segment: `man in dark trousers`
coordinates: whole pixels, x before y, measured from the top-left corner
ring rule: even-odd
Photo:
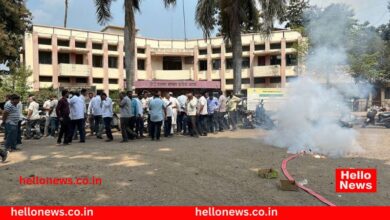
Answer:
[[[63,90],[62,93],[62,97],[58,102],[56,109],[57,118],[59,119],[61,127],[60,130],[57,141],[57,145],[61,145],[63,136],[64,138],[63,145],[68,145],[71,138],[72,138],[73,134],[70,134],[70,128],[69,126],[71,121],[69,116],[70,112],[68,100],[69,93],[68,90]]]

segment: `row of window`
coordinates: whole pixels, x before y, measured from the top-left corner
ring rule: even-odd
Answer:
[[[40,76],[39,79],[40,82],[52,82],[52,77],[50,76]],[[60,77],[62,76],[58,77],[58,81],[61,83],[69,83],[71,82],[71,78],[69,77]],[[75,80],[76,83],[88,83],[88,78],[86,78],[76,77]],[[93,83],[96,84],[103,84],[103,78],[93,78]],[[109,79],[109,84],[118,84],[118,79]]]
[[[270,49],[273,50],[281,49],[281,43],[271,43],[270,45]],[[261,51],[265,50],[265,44],[256,44],[254,50],[257,51]],[[221,52],[221,48],[219,47],[214,47],[211,49],[211,53],[214,54],[220,54]],[[207,55],[207,48],[202,48],[200,49],[199,50],[199,55]],[[250,46],[248,45],[243,45],[242,47],[242,51],[245,52],[249,52],[250,50]],[[287,42],[286,44],[286,48],[294,48],[295,42]],[[232,47],[226,47],[226,53],[232,53]]]
[[[50,38],[38,38],[38,44],[45,45],[52,45],[52,39]],[[70,41],[65,39],[58,39],[57,41],[57,45],[59,46],[68,47],[70,46]],[[76,41],[75,43],[75,47],[78,48],[86,48],[87,46],[85,41]],[[92,49],[97,50],[102,50],[103,48],[103,44],[101,43],[92,43]],[[106,48],[110,51],[118,51],[118,45],[112,44],[108,44],[108,48]],[[145,48],[137,48],[137,53],[141,54],[145,54]]]

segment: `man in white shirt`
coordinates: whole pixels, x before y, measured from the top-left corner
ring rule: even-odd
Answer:
[[[169,93],[166,93],[164,98],[163,99],[167,114],[164,121],[164,136],[167,137],[171,135],[172,122],[173,114],[173,104],[170,100],[170,98],[171,98]]]
[[[178,112],[179,104],[178,100],[174,97],[172,92],[169,92],[169,97],[170,95],[169,101],[173,104],[171,105],[172,107],[172,112],[173,110],[172,119],[172,125],[171,134],[172,134],[176,131],[177,127],[177,122]]]
[[[106,134],[107,138],[106,142],[110,142],[113,141],[113,137],[111,129],[111,125],[113,114],[113,104],[112,99],[108,97],[106,93],[102,93],[101,98],[103,102],[103,110],[102,115],[104,123],[105,129]]]
[[[93,136],[94,134],[94,118],[92,114],[91,102],[94,97],[94,93],[90,92],[88,94],[88,99],[86,103],[86,105],[88,101],[87,116],[87,118],[89,123],[90,131],[90,135],[88,136]]]
[[[34,125],[36,127],[35,132],[36,130],[36,137],[41,137],[41,135],[39,127],[39,118],[40,120],[39,111],[39,105],[36,101],[34,96],[32,95],[30,95],[28,99],[29,101],[28,113],[27,118],[27,139],[32,138],[33,135],[31,130]]]
[[[84,125],[84,106],[85,104],[80,95],[78,92],[75,92],[69,102],[70,111],[71,125],[71,130],[70,134],[74,134],[76,128],[76,126],[80,135],[80,143],[85,143],[85,133],[83,123]],[[70,138],[70,143],[72,139],[73,138]]]
[[[49,112],[50,110],[50,106],[51,100],[49,99],[45,101],[43,105],[43,109],[45,112],[45,118],[46,118],[44,131],[44,135],[45,137],[49,136],[49,132],[50,118]]]
[[[90,103],[91,107],[91,114],[93,115],[94,121],[94,130],[96,133],[96,137],[100,139],[102,139],[102,120],[103,122],[102,115],[102,107],[103,105],[100,94],[98,92],[97,95],[92,99]]]
[[[224,131],[224,129],[229,129],[229,126],[227,121],[225,117],[227,109],[226,104],[227,104],[227,100],[225,96],[222,91],[219,91],[219,96],[218,105],[216,111],[218,111],[219,133]]]
[[[186,113],[188,117],[188,122],[189,134],[194,137],[199,137],[199,132],[196,123],[197,111],[198,101],[196,97],[195,98],[191,92],[187,95],[186,109]]]
[[[186,114],[186,108],[187,96],[184,94],[183,94],[178,97],[177,96],[178,105],[178,109],[177,107],[178,112],[177,121],[177,132],[179,133],[183,132],[183,134],[187,134],[188,130],[187,131]]]
[[[197,93],[196,95],[198,99],[198,113],[197,111],[198,118],[197,122],[198,127],[198,131],[199,131],[201,136],[207,136],[207,119],[208,114],[207,107],[207,100],[204,95],[206,93],[199,94],[201,93]]]

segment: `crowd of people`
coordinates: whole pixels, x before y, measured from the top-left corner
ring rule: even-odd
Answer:
[[[237,130],[237,106],[241,99],[231,94],[226,97],[222,91],[216,92],[186,92],[175,98],[171,92],[162,93],[158,91],[153,93],[145,92],[139,95],[130,91],[120,93],[118,104],[120,109],[119,116],[122,144],[131,140],[145,138],[144,132],[148,134],[152,140],[159,141],[162,133],[166,137],[171,137],[175,134],[197,137],[229,130],[233,131]],[[115,140],[112,131],[112,122],[114,114],[114,101],[105,93],[97,93],[89,92],[85,89],[73,92],[64,89],[59,100],[55,94],[44,102],[42,107],[45,118],[43,136],[57,139],[57,145],[68,145],[77,140],[81,143],[85,143],[87,134],[86,127],[87,121],[90,128],[89,135],[103,140],[103,131],[105,131],[106,143]],[[7,157],[8,153],[21,150],[17,147],[22,143],[21,121],[27,119],[25,138],[30,138],[36,135],[40,136],[40,129],[32,129],[40,122],[40,107],[33,95],[28,96],[28,116],[24,117],[21,99],[17,94],[7,96],[3,111],[2,124],[5,130],[4,144],[5,150],[0,149],[0,155],[4,162]]]

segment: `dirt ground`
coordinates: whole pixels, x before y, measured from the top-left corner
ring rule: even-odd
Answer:
[[[109,144],[89,137],[86,144],[75,143],[65,147],[55,146],[55,140],[48,139],[25,141],[21,151],[10,154],[8,163],[0,164],[0,205],[310,205],[324,205],[303,191],[293,192],[282,191],[278,188],[279,180],[260,179],[257,175],[257,168],[272,168],[279,169],[280,178],[285,179],[280,170],[282,160],[288,156],[285,149],[280,149],[265,144],[261,141],[267,132],[260,130],[241,130],[237,132],[226,132],[197,139],[180,136],[164,139],[160,142],[153,142],[148,139],[134,141],[127,144],[119,144],[120,136],[115,136],[116,140]],[[340,159],[317,159],[309,155],[303,156],[289,163],[288,170],[298,181],[308,180],[307,186],[318,192],[337,205],[390,205],[390,130],[382,128],[357,129],[360,134],[359,141],[366,151],[362,154]],[[336,167],[376,168],[378,175],[378,192],[373,194],[335,194],[334,176]],[[101,185],[19,185],[19,177],[40,176],[41,177],[100,177],[103,181]]]

